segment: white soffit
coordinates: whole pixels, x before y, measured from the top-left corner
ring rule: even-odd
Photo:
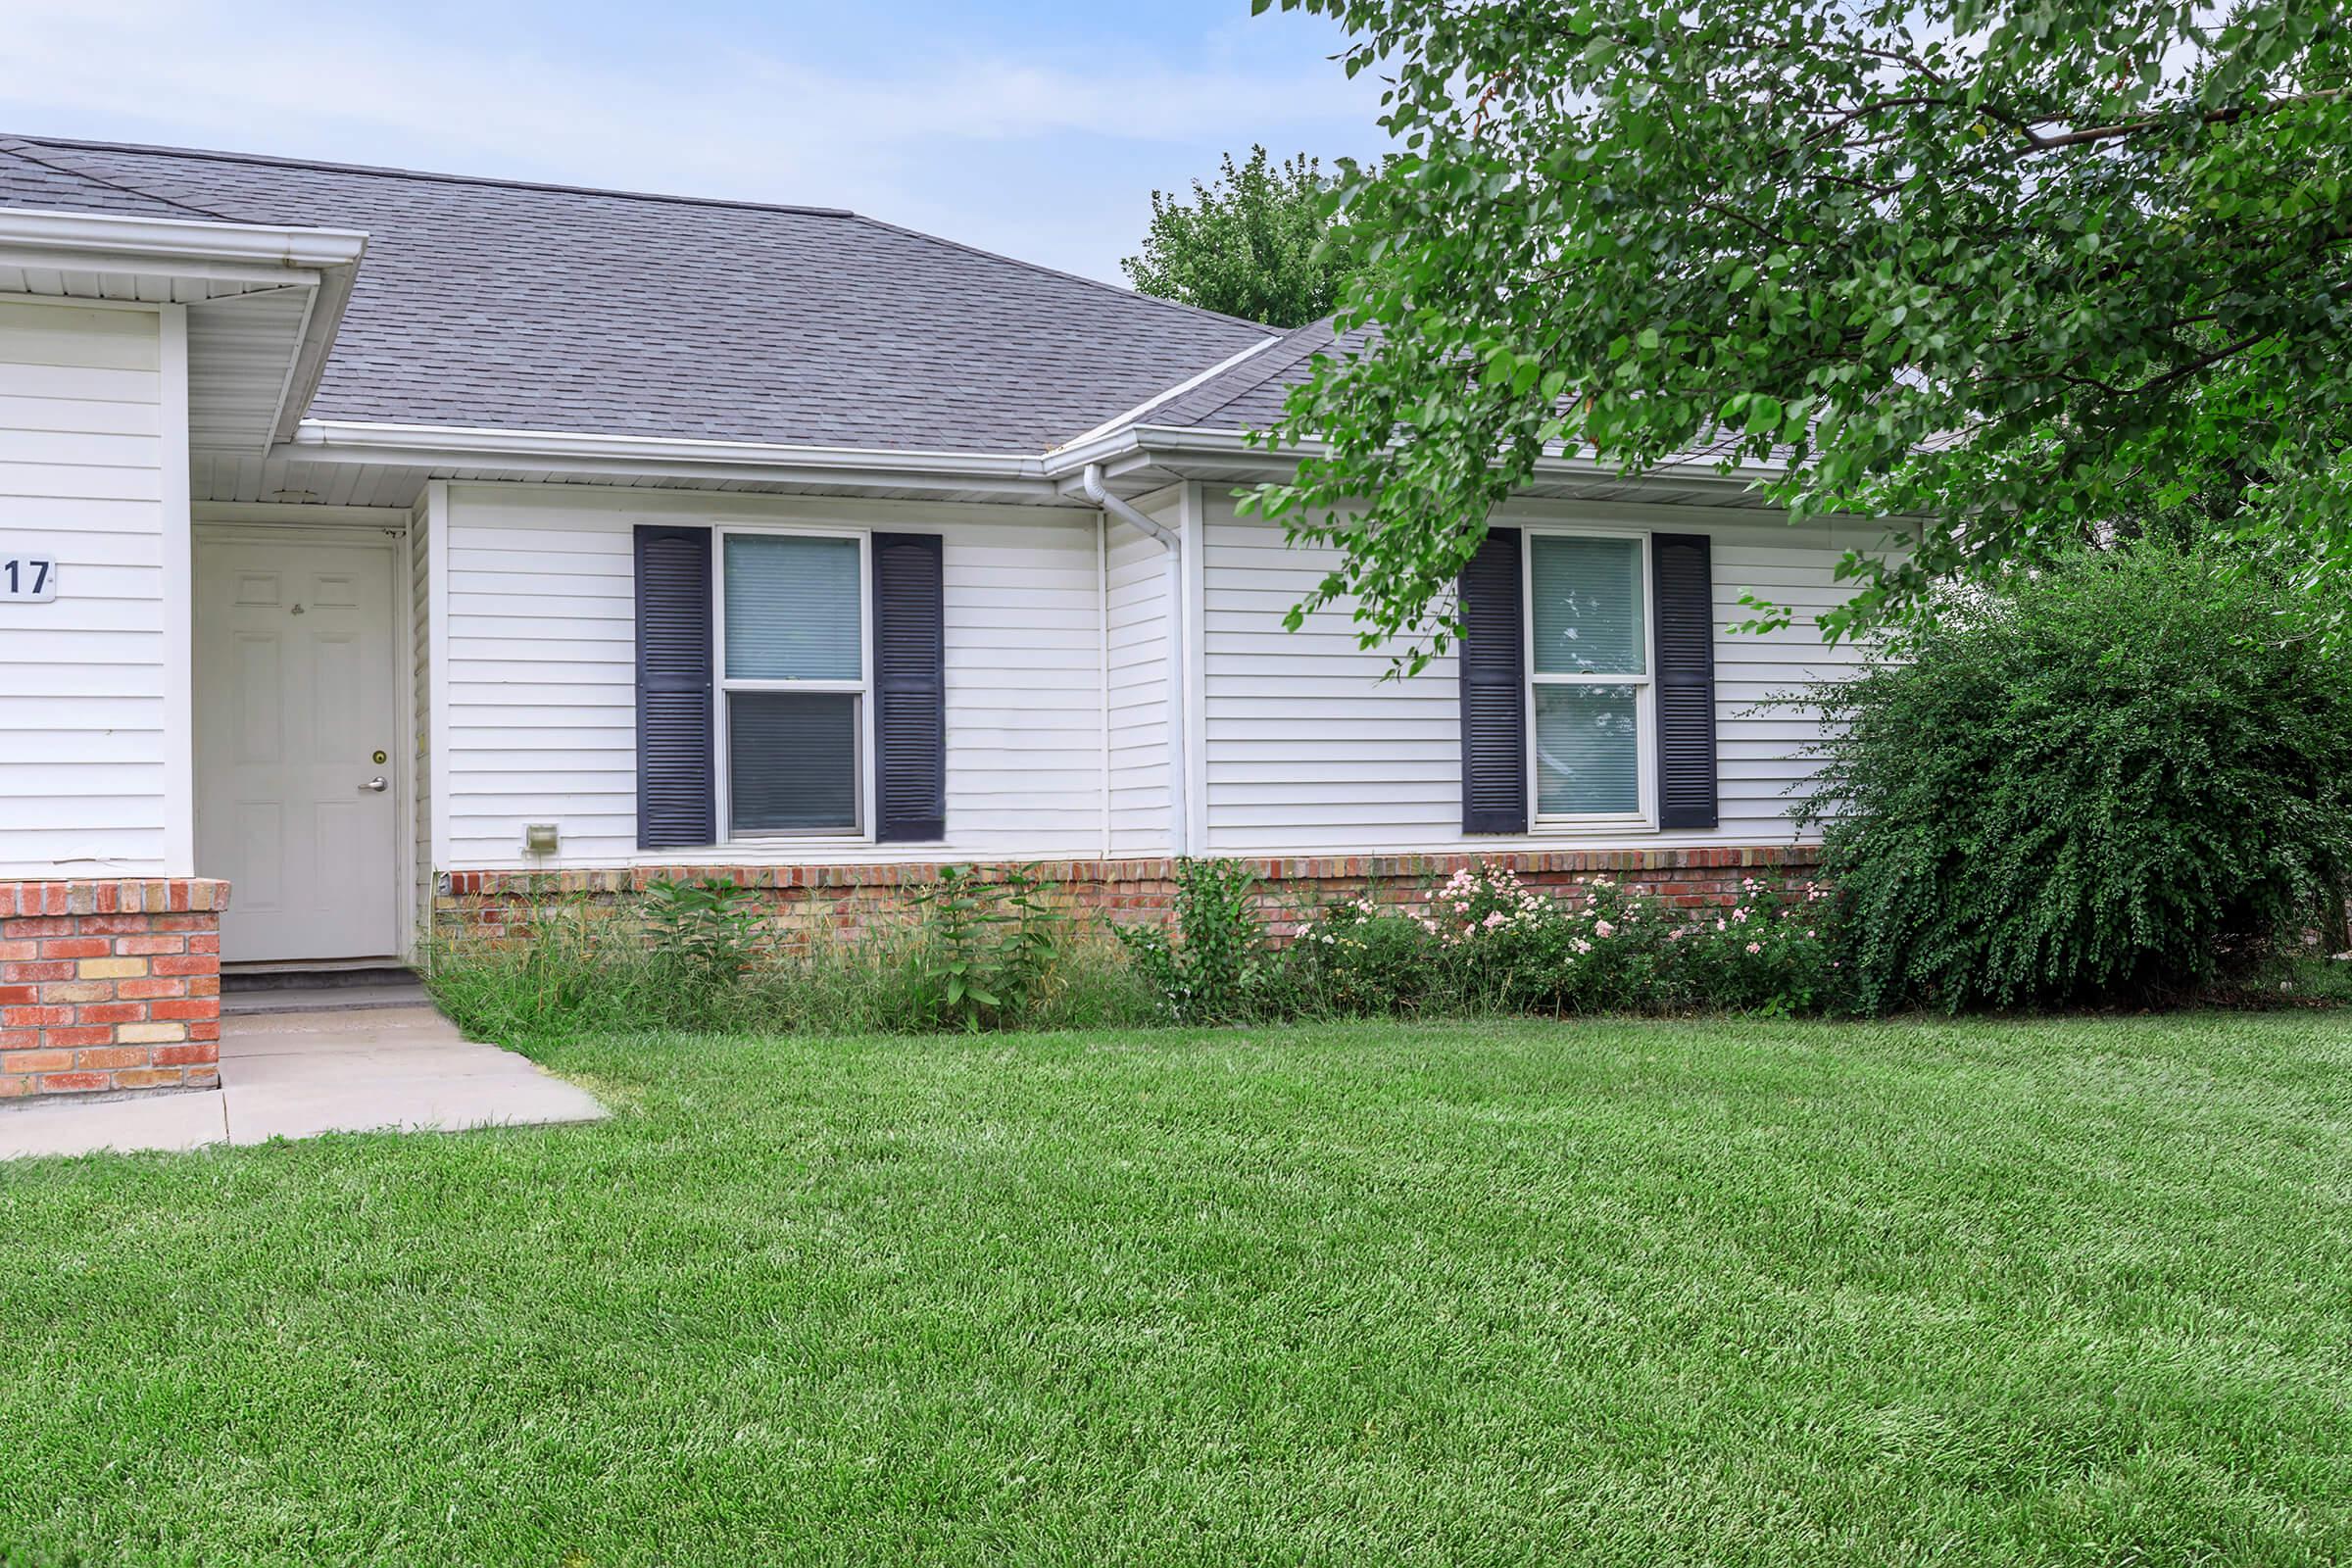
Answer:
[[[183,305],[188,315],[190,441],[193,448],[261,454],[292,431],[318,383],[365,247],[365,235],[348,231],[0,209],[0,294]]]

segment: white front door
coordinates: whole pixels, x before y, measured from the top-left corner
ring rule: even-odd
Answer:
[[[401,803],[392,552],[367,544],[324,543],[300,535],[279,543],[207,543],[199,530],[195,572],[196,801],[197,869],[232,884],[220,939],[225,961],[390,957],[402,947],[396,874]]]

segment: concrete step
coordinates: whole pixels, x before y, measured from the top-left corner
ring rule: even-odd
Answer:
[[[419,982],[409,980],[362,985],[277,986],[254,989],[224,985],[221,1001],[222,1017],[252,1017],[278,1014],[368,1010],[430,1005],[430,998]]]

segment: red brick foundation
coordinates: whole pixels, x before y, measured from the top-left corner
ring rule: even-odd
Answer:
[[[40,1096],[214,1087],[217,1083],[220,1019],[219,913],[228,906],[228,884],[220,880],[217,879],[0,881],[0,1101]]]
[[[433,905],[436,930],[495,937],[527,925],[534,904],[572,903],[601,913],[617,910],[654,881],[725,878],[759,893],[786,934],[852,940],[871,928],[904,924],[912,909],[910,896],[936,881],[941,864],[930,862],[825,865],[750,865],[715,862],[555,872],[453,871]],[[1640,850],[1583,850],[1423,856],[1242,858],[1260,877],[1259,915],[1276,935],[1287,935],[1298,913],[1369,892],[1386,902],[1412,903],[1458,868],[1490,862],[1509,865],[1531,889],[1548,892],[1597,874],[1644,887],[1686,907],[1735,903],[1746,877],[1806,877],[1819,860],[1815,846],[1780,846]],[[1055,901],[1073,910],[1122,922],[1165,919],[1174,906],[1175,861],[1165,858],[1027,862],[1033,873],[1055,886]]]

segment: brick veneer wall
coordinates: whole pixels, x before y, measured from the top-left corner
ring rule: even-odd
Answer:
[[[432,905],[437,930],[494,936],[521,929],[536,902],[574,902],[594,911],[615,912],[657,879],[726,878],[758,892],[784,932],[804,938],[818,931],[850,941],[871,926],[903,924],[910,909],[910,895],[936,881],[941,865],[927,862],[828,865],[751,865],[713,861],[660,866],[567,870],[560,872],[467,871],[448,873]],[[1259,915],[1274,935],[1287,935],[1298,912],[1369,892],[1391,903],[1409,904],[1463,865],[1508,864],[1531,889],[1556,890],[1596,874],[1642,886],[1686,907],[1735,903],[1744,877],[1805,877],[1818,862],[1818,850],[1808,845],[1636,850],[1583,850],[1423,856],[1243,858],[1260,877]],[[1173,907],[1176,862],[1166,858],[1027,862],[1065,906],[1124,922],[1164,919]]]
[[[213,1087],[217,1083],[220,1017],[219,915],[228,903],[228,884],[216,879],[0,881],[0,1101],[39,1096]]]

